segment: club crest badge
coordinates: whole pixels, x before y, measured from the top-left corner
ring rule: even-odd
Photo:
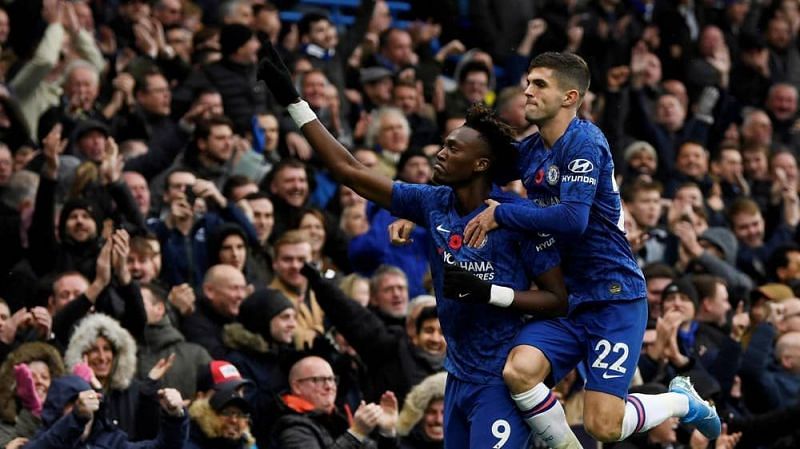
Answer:
[[[550,165],[547,170],[546,180],[549,185],[553,186],[557,184],[559,180],[559,168],[555,165]]]

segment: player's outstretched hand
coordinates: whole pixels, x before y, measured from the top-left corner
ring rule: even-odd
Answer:
[[[285,65],[280,56],[270,42],[265,42],[267,55],[259,64],[257,78],[263,80],[275,98],[281,106],[286,107],[293,103],[297,102],[300,96],[295,87],[290,72]]]
[[[489,303],[491,295],[491,284],[484,281],[467,271],[456,265],[445,264],[443,281],[444,291],[444,296],[450,299],[474,303]]]

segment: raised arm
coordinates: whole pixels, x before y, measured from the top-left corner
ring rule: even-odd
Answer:
[[[306,102],[301,99],[292,81],[290,73],[271,44],[267,41],[267,57],[262,60],[259,66],[258,79],[264,81],[279,103],[286,108],[294,121],[327,167],[337,180],[355,190],[358,194],[379,204],[386,209],[391,208],[392,180],[376,173],[357,161],[324,127]]]

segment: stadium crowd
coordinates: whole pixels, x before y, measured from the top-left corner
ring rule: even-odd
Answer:
[[[309,143],[257,76],[265,42],[270,41],[286,59],[298,90],[326,127],[362,164],[405,183],[429,183],[442,137],[463,124],[468,105],[484,101],[523,138],[537,131],[525,119],[525,76],[529,59],[544,51],[572,51],[587,60],[593,78],[579,115],[602,128],[612,149],[629,242],[647,279],[649,322],[632,392],[662,393],[674,375],[689,375],[704,398],[713,400],[727,428],[716,442],[680,427],[676,418],[610,448],[787,448],[800,446],[800,199],[798,90],[800,86],[800,3],[796,0],[412,0],[408,11],[395,12],[385,0],[354,1],[352,25],[303,0],[5,0],[0,7],[0,398],[0,448],[144,447],[151,448],[442,448],[445,344],[431,291],[426,230],[417,227],[408,246],[392,246],[387,228],[396,218],[336,182],[325,170]],[[582,380],[580,368],[554,387],[576,432],[581,432]],[[298,21],[281,20],[289,9],[300,13]],[[525,195],[519,180],[504,187]]]

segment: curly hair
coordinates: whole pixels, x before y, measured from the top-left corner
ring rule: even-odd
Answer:
[[[517,172],[517,151],[514,145],[515,141],[513,128],[499,119],[490,107],[482,103],[475,103],[470,106],[467,112],[465,126],[475,130],[487,144],[491,155],[492,163],[489,173],[498,184],[504,184],[518,177],[508,175]]]
[[[15,398],[16,392],[16,384],[13,367],[21,363],[29,363],[33,361],[41,361],[47,364],[52,379],[62,376],[66,371],[63,360],[57,349],[47,343],[39,342],[29,342],[21,345],[9,354],[0,367],[0,420],[7,423],[15,422],[18,410]]]

